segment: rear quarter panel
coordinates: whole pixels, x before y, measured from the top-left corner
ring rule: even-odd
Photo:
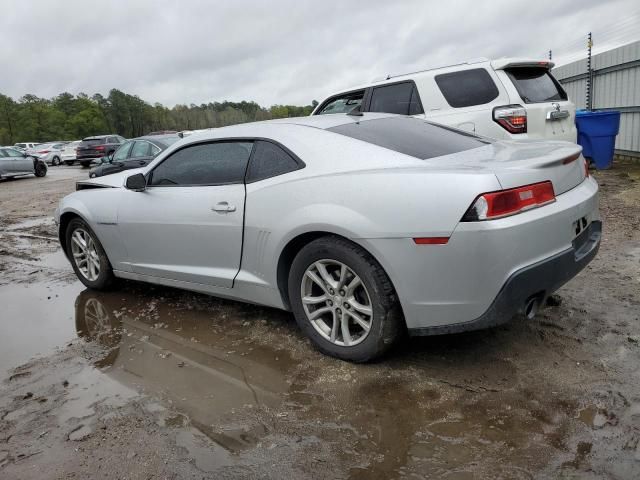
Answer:
[[[283,249],[293,238],[308,232],[326,232],[344,236],[366,247],[368,239],[395,238],[409,239],[422,236],[449,236],[478,193],[500,188],[496,178],[492,173],[478,173],[465,168],[454,171],[420,168],[350,172],[307,178],[295,178],[295,171],[290,181],[285,181],[283,176],[247,185],[247,198],[245,220],[245,240],[241,270],[249,272],[274,288],[277,284],[277,263]],[[385,258],[376,258],[393,278],[392,267]]]

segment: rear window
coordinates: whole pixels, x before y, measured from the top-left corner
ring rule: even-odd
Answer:
[[[498,97],[499,92],[493,80],[487,71],[483,68],[479,68],[436,75],[435,80],[437,85],[449,105],[454,108],[460,108],[486,104]]]
[[[318,114],[348,113],[361,105],[364,95],[364,90],[353,92],[340,95],[327,100],[317,113]]]
[[[85,139],[80,143],[84,146],[88,146],[99,145],[106,143],[104,138],[99,138],[95,139]]]
[[[430,123],[423,120],[409,117],[392,117],[351,123],[333,127],[327,130],[340,134],[421,159],[427,159],[450,154],[483,146],[490,142],[474,135],[447,127]]]
[[[557,81],[546,68],[532,67],[518,67],[505,70],[513,82],[520,96],[525,103],[539,103],[551,101],[567,100],[567,94]]]

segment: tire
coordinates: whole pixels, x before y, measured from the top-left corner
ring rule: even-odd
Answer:
[[[405,329],[400,306],[390,279],[376,260],[359,246],[340,237],[326,236],[311,242],[301,249],[293,261],[288,278],[288,290],[291,307],[299,327],[312,341],[319,351],[340,359],[359,363],[373,360],[383,355],[398,341]],[[350,286],[356,275],[361,282],[353,295],[360,294],[360,299],[351,296],[345,287],[333,290],[329,288],[329,283],[323,281],[324,288],[307,274],[309,269],[313,269],[319,264],[325,265],[324,271],[329,273],[334,282],[341,275],[337,272],[345,265],[347,271],[345,285]],[[332,312],[324,313],[319,318],[326,318],[331,324],[311,320],[307,311],[311,309],[331,308]],[[303,304],[303,294],[307,299],[324,297],[331,294],[331,290],[343,296],[332,297],[332,301],[321,303]],[[333,326],[336,318],[347,318],[349,336],[347,341],[342,329],[344,320],[339,321],[339,328]],[[353,312],[370,324],[367,332],[350,316]],[[317,290],[318,294],[308,294],[308,288]],[[357,307],[346,305],[355,299]],[[371,314],[360,313],[364,306]],[[342,301],[342,309],[335,306]],[[354,337],[352,332],[351,327],[356,329]]]
[[[64,162],[67,166],[71,166],[74,165],[75,161],[69,160],[68,160]]]
[[[89,168],[89,167],[91,163],[91,161],[81,161],[80,163],[83,168]]]
[[[34,168],[34,173],[36,177],[43,177],[47,174],[47,169],[45,164],[41,162],[37,162]]]
[[[97,237],[85,221],[79,218],[75,218],[69,222],[65,235],[68,255],[75,273],[79,279],[86,287],[97,290],[107,290],[114,282],[114,278],[113,271],[107,256],[102,246]],[[78,248],[72,238],[77,231],[86,246],[89,244],[90,255],[84,255],[91,257],[91,262],[93,266],[98,265],[98,271],[96,276],[95,268],[82,261],[74,255],[74,249]],[[92,245],[88,242],[90,237]]]
[[[57,157],[53,157],[52,162],[52,166],[58,166],[62,163],[61,162],[60,158],[56,156]]]

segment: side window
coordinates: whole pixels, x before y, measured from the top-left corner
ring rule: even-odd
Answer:
[[[108,137],[107,142],[108,143],[112,144],[115,143],[120,143],[118,139],[115,137]]]
[[[151,155],[154,157],[158,155],[162,150],[158,146],[151,144]]]
[[[161,163],[153,170],[150,185],[155,186],[189,186],[243,183],[247,165],[253,146],[253,142],[214,142],[216,143],[199,144],[186,147],[176,152]]]
[[[11,149],[7,149],[3,151],[7,157],[13,157],[17,158],[19,157],[23,157],[23,155],[21,152]]]
[[[7,156],[5,152],[5,150],[1,149],[0,150],[0,158],[5,158]]]
[[[406,115],[413,115],[423,113],[423,109],[413,82],[405,82],[403,83],[386,85],[373,88],[369,110],[372,112],[381,112]]]
[[[119,136],[116,137],[117,143],[122,143],[126,141],[127,140],[123,137]]]
[[[365,91],[361,90],[362,91],[352,92],[331,98],[325,102],[325,103],[317,113],[318,114],[348,113],[361,105]]]
[[[124,161],[127,159],[129,150],[130,150],[133,142],[130,141],[123,144],[118,148],[114,154],[113,159],[113,161]]]
[[[459,108],[485,104],[490,102],[499,96],[499,91],[489,73],[483,68],[467,70],[442,74],[435,76],[435,81],[450,107]]]
[[[151,144],[145,141],[135,141],[133,147],[131,151],[130,158],[134,158],[147,157],[151,156],[150,149]]]
[[[301,167],[292,156],[280,147],[270,142],[261,141],[257,141],[255,145],[255,149],[247,174],[247,183],[254,182],[286,173],[299,169]]]

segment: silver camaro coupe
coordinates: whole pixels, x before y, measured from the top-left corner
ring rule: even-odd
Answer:
[[[176,142],[145,167],[79,182],[76,191],[63,199],[56,211],[60,242],[79,279],[89,288],[107,289],[117,277],[165,285],[292,311],[301,329],[322,352],[351,361],[365,362],[384,353],[402,334],[427,335],[465,331],[498,325],[519,314],[530,318],[550,294],[574,276],[596,256],[601,236],[596,181],[590,176],[579,146],[570,143],[494,141],[411,117],[370,113],[325,115],[236,125],[197,134]]]

